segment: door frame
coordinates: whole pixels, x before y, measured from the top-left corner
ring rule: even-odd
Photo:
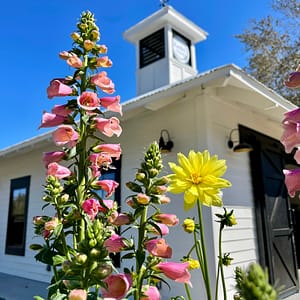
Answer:
[[[293,158],[292,154],[286,154],[282,145],[279,141],[242,125],[239,125],[240,142],[244,142],[249,144],[253,147],[254,151],[251,151],[249,156],[250,160],[250,166],[252,182],[252,187],[256,220],[257,240],[259,259],[259,263],[264,267],[268,268],[269,277],[272,284],[276,282],[274,275],[274,265],[272,261],[272,240],[265,200],[264,189],[263,173],[261,157],[263,147],[262,144],[267,143],[271,143],[274,150],[281,154],[286,162],[296,164]],[[283,296],[287,296],[298,292],[299,287],[299,283],[297,279],[296,286],[285,290],[279,295]],[[298,280],[297,265],[297,261],[295,245],[295,238],[293,241],[293,247],[292,251],[294,254],[293,260],[295,261],[295,275]],[[291,211],[287,211],[291,227],[293,218],[292,219]]]

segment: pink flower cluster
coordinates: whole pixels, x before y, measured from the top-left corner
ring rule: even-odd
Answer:
[[[282,122],[283,132],[281,138],[281,142],[284,146],[286,152],[291,153],[296,148],[294,158],[299,165],[300,161],[300,108],[296,108],[296,109],[289,111],[284,114],[284,118]],[[300,189],[300,169],[295,169],[291,170],[283,170],[285,177],[285,183],[287,187],[290,196],[294,197],[296,192]],[[289,88],[300,88],[300,73],[298,69],[296,72],[292,72],[285,84]]]

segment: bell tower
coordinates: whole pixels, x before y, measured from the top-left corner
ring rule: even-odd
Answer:
[[[142,94],[184,79],[197,74],[195,44],[206,39],[207,33],[202,29],[168,5],[163,5],[161,9],[138,23],[124,32],[124,38],[135,45],[136,49],[136,62],[137,68],[136,72],[137,96]]]

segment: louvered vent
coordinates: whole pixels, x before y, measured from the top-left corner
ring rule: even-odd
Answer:
[[[140,68],[144,67],[160,59],[165,57],[165,44],[164,33],[164,29],[161,29],[157,31],[141,40],[140,41]]]

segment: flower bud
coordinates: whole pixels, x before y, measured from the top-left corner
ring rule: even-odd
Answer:
[[[150,197],[145,194],[141,193],[140,192],[137,196],[137,202],[140,204],[145,205],[149,204],[150,200]]]
[[[188,218],[184,220],[183,225],[182,225],[185,232],[190,233],[194,232],[195,228],[195,223],[193,219],[190,219]]]
[[[85,50],[89,51],[93,49],[94,45],[95,45],[94,42],[93,42],[89,40],[85,40],[83,44]]]
[[[98,278],[97,279],[101,280],[104,279],[112,273],[112,266],[108,264],[102,264],[104,265],[100,265],[93,271],[93,275]]]
[[[87,292],[85,290],[79,289],[75,289],[71,291],[70,292],[68,296],[68,300],[86,300],[87,298]]]
[[[138,180],[140,182],[144,182],[145,178],[146,178],[146,174],[142,172],[138,172],[136,175],[136,180]]]
[[[71,35],[71,38],[75,41],[77,41],[80,37],[80,36],[77,32],[73,32]]]
[[[84,262],[85,264],[88,258],[86,254],[77,254],[76,257],[76,262],[80,264],[81,266],[82,264],[83,266]]]
[[[62,265],[62,270],[65,272],[67,272],[70,268],[72,264],[72,262],[67,260],[63,262]]]

